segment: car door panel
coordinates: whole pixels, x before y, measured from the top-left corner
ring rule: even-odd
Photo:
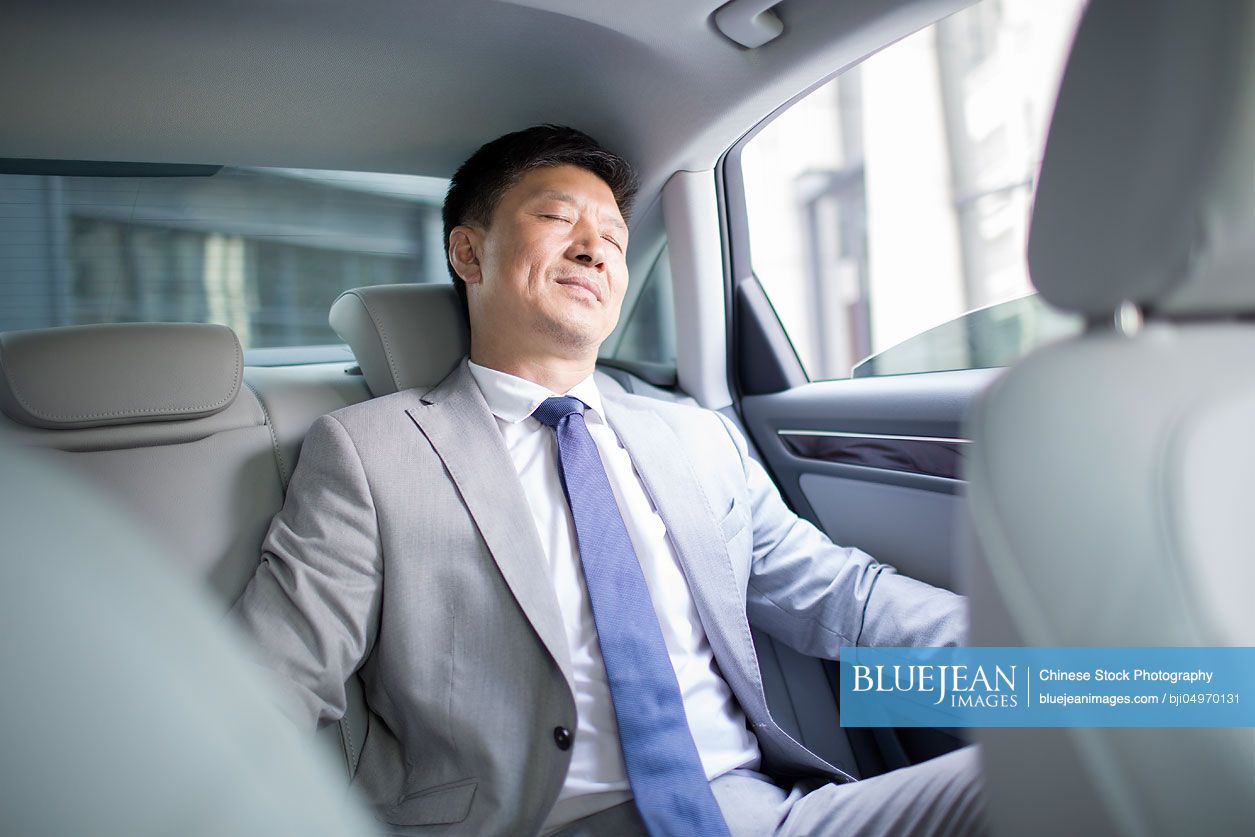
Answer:
[[[968,402],[997,376],[999,370],[966,370],[886,378],[811,383],[775,394],[745,396],[740,403],[746,427],[782,492],[799,513],[823,529],[838,544],[858,547],[907,574],[935,585],[955,589],[956,522],[964,515],[961,424]]]
[[[967,444],[960,431],[969,403],[995,379],[1001,370],[966,370],[891,377],[810,383],[773,393],[743,396],[738,403],[744,428],[786,499],[799,514],[824,530],[838,545],[858,547],[912,577],[953,590],[960,587],[956,572],[965,508],[962,457]],[[763,636],[756,635],[766,682],[779,675],[775,705],[783,705],[799,739],[830,760],[854,760],[855,774],[865,777],[930,758],[961,746],[965,741],[955,731],[922,729],[842,729],[839,708],[840,671],[836,662],[809,659]]]

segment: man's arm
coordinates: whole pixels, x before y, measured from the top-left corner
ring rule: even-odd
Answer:
[[[891,565],[880,563],[861,550],[836,546],[822,531],[790,511],[762,466],[749,456],[744,437],[723,415],[719,415],[741,458],[748,488],[752,534],[752,564],[747,593],[747,610],[751,623],[805,654],[835,659],[842,645],[879,646],[937,646],[965,644],[967,634],[967,610],[965,598],[897,573]]]
[[[231,613],[256,648],[260,663],[277,676],[273,678],[283,694],[283,709],[300,726],[311,730],[320,722],[340,719],[347,707],[344,684],[370,650],[377,630],[382,584],[382,557],[375,508],[359,455],[345,428],[332,416],[321,416],[309,430],[282,509],[273,521],[263,545],[260,566]]]

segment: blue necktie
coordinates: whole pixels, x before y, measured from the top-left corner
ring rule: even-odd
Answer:
[[[552,397],[543,402],[532,415],[556,431],[564,489],[574,520],[579,550],[619,730],[622,752],[637,807],[651,837],[678,835],[728,835],[728,829],[711,791],[687,721],[677,681],[643,575],[598,452],[583,418],[584,403],[574,397]]]

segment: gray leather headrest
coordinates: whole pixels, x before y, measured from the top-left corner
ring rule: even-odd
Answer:
[[[231,404],[239,391],[243,370],[242,350],[234,333],[226,326],[207,324],[134,323],[67,327],[0,333],[0,409],[17,423],[48,429],[69,429],[200,418],[217,413]]]
[[[1178,0],[1093,0],[1083,17],[1062,84],[1042,164],[1028,250],[1030,272],[1043,297],[1057,306],[1092,315],[1108,314],[1127,299],[1157,313],[1183,315],[1228,314],[1255,311],[1255,175],[1255,19],[1250,1],[1183,3]]]
[[[335,300],[330,311],[329,323],[354,353],[372,395],[377,397],[413,387],[430,387],[443,379],[469,350],[469,331],[456,292],[451,284],[399,284],[365,287],[345,291]]]

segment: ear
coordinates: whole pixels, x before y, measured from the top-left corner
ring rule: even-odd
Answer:
[[[482,272],[479,259],[479,254],[483,240],[482,232],[469,226],[460,225],[450,230],[449,243],[449,261],[454,270],[467,285],[476,284],[482,281]]]

